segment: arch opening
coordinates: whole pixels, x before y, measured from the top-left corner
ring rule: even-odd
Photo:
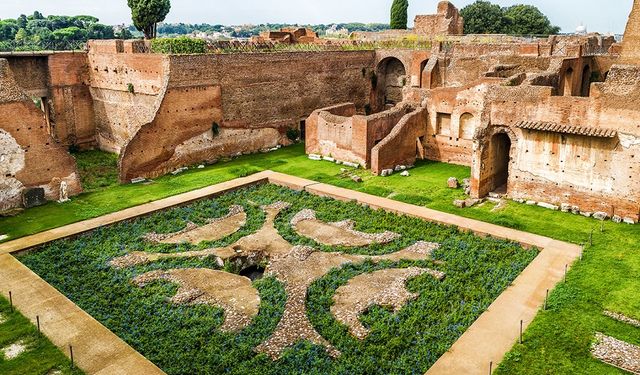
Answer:
[[[379,91],[382,106],[393,106],[403,101],[403,88],[407,83],[407,73],[404,64],[398,59],[394,57],[388,57],[380,62],[378,66],[378,81],[380,84],[380,93]]]

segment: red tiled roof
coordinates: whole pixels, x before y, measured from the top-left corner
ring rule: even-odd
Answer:
[[[617,136],[617,131],[610,129],[594,127],[565,125],[552,122],[532,121],[519,121],[515,126],[522,129],[541,131],[569,134],[579,135],[591,137],[609,138],[613,138]]]

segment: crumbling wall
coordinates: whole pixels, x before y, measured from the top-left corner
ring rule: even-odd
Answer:
[[[168,58],[162,55],[143,53],[125,53],[122,45],[117,48],[116,41],[90,41],[88,55],[90,92],[93,99],[93,104],[97,141],[102,150],[119,153],[136,134],[142,126],[151,122],[155,117],[163,97],[169,79],[168,64]]]
[[[493,86],[487,96],[491,110],[491,124],[477,135],[478,146],[474,156],[472,190],[481,193],[483,182],[482,171],[489,167],[480,155],[490,146],[489,129],[495,126],[507,126],[513,138],[508,186],[508,193],[512,198],[549,203],[559,206],[563,204],[577,207],[583,212],[604,212],[637,221],[640,210],[640,190],[638,183],[640,167],[635,158],[640,149],[640,133],[636,124],[640,119],[640,113],[629,104],[624,104],[625,109],[617,109],[602,105],[609,90],[620,92],[620,85],[614,85],[613,81],[598,85],[602,91],[588,98],[551,96],[550,88],[527,86],[513,88],[501,86]],[[521,121],[543,121],[582,128],[579,134],[520,129],[516,125]],[[587,135],[588,129],[609,129],[619,131],[614,138],[596,135]],[[638,98],[637,82],[635,90],[627,91],[625,98]]]
[[[34,103],[17,84],[9,67],[8,61],[0,58],[0,146],[0,171],[2,175],[0,179],[0,212],[21,206],[21,202],[18,198],[25,187],[40,187],[44,189],[46,198],[53,200],[59,198],[59,191],[61,182],[66,181],[69,195],[77,194],[82,191],[74,158],[47,133],[46,124],[42,111],[35,107]]]
[[[433,15],[416,15],[414,22],[414,33],[421,35],[435,36],[452,35],[462,35],[464,32],[464,21],[456,7],[448,1],[441,1],[438,5],[437,14]]]
[[[158,93],[159,105],[152,119],[137,130],[131,129],[132,138],[121,153],[120,175],[123,182],[138,177],[153,177],[194,162],[213,161],[223,157],[257,151],[290,142],[285,135],[288,129],[298,129],[302,120],[318,107],[352,100],[360,112],[367,105],[371,88],[370,76],[374,63],[374,51],[345,51],[341,52],[318,52],[212,55],[185,55],[165,57],[168,64],[164,74],[167,80],[165,91]]]
[[[87,53],[58,53],[50,55],[47,60],[47,67],[49,74],[48,82],[50,95],[51,110],[49,114],[52,132],[59,143],[65,146],[75,145],[84,148],[92,148],[96,143],[96,127],[94,115],[93,99],[89,89],[89,74]]]
[[[379,174],[385,169],[392,169],[399,165],[413,165],[419,152],[418,149],[420,143],[419,139],[425,135],[425,126],[427,111],[426,107],[421,107],[405,115],[402,118],[393,128],[390,133],[371,150],[371,169],[373,173]]]
[[[356,115],[355,107],[351,102],[314,111],[306,121],[307,126],[306,141],[305,145],[307,154],[315,154],[361,165],[367,168],[372,164],[372,150],[374,146],[384,139],[401,120],[404,116],[412,110],[410,105],[402,103],[389,110],[368,116]]]
[[[633,0],[633,7],[626,27],[622,44],[622,51],[620,61],[621,64],[640,64],[640,0]]]

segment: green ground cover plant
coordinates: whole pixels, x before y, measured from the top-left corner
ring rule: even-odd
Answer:
[[[27,319],[18,312],[10,309],[9,301],[0,296],[0,313],[4,318],[0,325],[0,349],[23,340],[28,349],[16,358],[9,360],[0,353],[0,374],[7,375],[46,374],[50,371],[58,371],[64,375],[81,375],[82,371],[76,368],[71,369],[71,364],[67,357],[44,336],[38,332],[37,328]]]
[[[76,238],[57,241],[38,251],[20,255],[21,261],[169,374],[222,373],[239,374],[395,374],[424,373],[511,282],[537,254],[537,250],[526,250],[514,243],[476,236],[414,218],[377,211],[355,204],[318,197],[272,185],[260,185],[154,214],[150,216],[102,228]],[[348,251],[352,253],[378,255],[399,250],[421,240],[441,243],[434,256],[441,264],[430,261],[409,261],[355,264],[335,269],[312,285],[307,296],[307,312],[314,327],[343,353],[338,359],[331,359],[323,348],[303,341],[287,350],[281,358],[274,362],[264,354],[257,354],[252,350],[273,332],[283,312],[286,299],[283,285],[270,276],[253,282],[261,297],[260,312],[248,327],[238,333],[223,333],[217,329],[223,322],[222,310],[207,306],[179,306],[168,303],[166,299],[175,293],[176,286],[166,282],[155,282],[142,289],[130,283],[133,277],[152,270],[195,267],[221,269],[214,259],[167,259],[126,269],[114,269],[108,265],[109,260],[133,251],[179,252],[227,245],[259,229],[266,218],[258,206],[276,202],[286,201],[292,205],[277,217],[275,224],[282,236],[293,244],[310,245],[322,251]],[[419,298],[408,303],[397,315],[379,308],[371,309],[363,319],[371,330],[371,335],[362,341],[350,336],[345,327],[334,319],[329,310],[335,290],[355,276],[380,269],[412,266],[426,267],[446,272],[443,282],[426,276],[418,276],[407,284],[410,291],[419,293]],[[296,213],[305,208],[315,209],[320,220],[335,221],[356,218],[358,230],[369,232],[391,230],[403,236],[386,245],[347,249],[322,246],[292,230],[289,221]],[[232,204],[242,204],[247,214],[247,224],[238,232],[218,241],[198,244],[155,244],[140,239],[147,232],[170,233],[184,228],[188,220],[203,225],[207,219],[223,216]]]

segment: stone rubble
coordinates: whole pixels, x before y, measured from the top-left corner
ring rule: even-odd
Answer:
[[[13,360],[19,356],[23,353],[27,351],[27,345],[25,341],[21,340],[16,342],[1,349],[0,350],[4,356],[5,360]]]
[[[401,172],[401,174],[400,175],[404,177],[408,177],[410,176],[410,172],[405,170],[406,171]]]
[[[455,177],[450,177],[447,182],[447,186],[450,188],[455,189],[459,188],[460,186],[459,180]]]
[[[596,341],[593,345],[591,351],[594,357],[608,364],[630,372],[634,374],[640,374],[640,347],[628,343],[603,334],[598,332],[596,335]]]
[[[603,314],[615,320],[631,325],[635,327],[640,328],[640,320],[638,320],[631,318],[619,313],[617,313],[610,311],[605,311]]]

